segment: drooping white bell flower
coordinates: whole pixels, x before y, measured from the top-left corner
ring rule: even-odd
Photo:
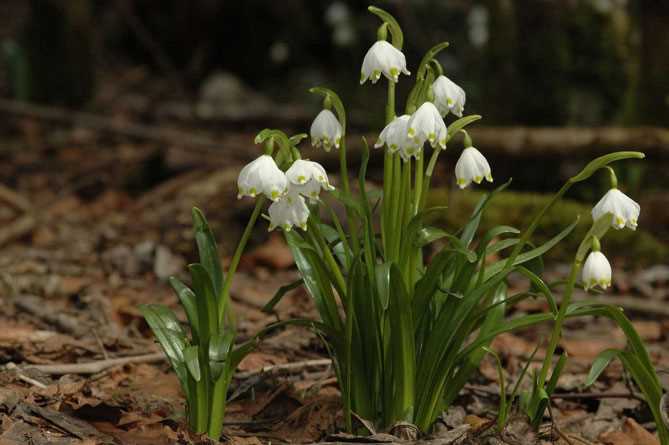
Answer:
[[[342,126],[333,112],[327,109],[323,109],[315,118],[310,128],[311,142],[314,147],[318,147],[322,145],[326,151],[330,151],[331,147],[333,146],[338,149],[340,147],[343,131]]]
[[[291,184],[290,186],[292,190],[312,200],[318,200],[319,194],[321,189],[328,190],[334,190],[334,187],[330,185],[326,171],[319,163],[307,160],[297,159],[287,171],[286,175]]]
[[[632,230],[636,229],[640,211],[640,205],[616,188],[611,188],[592,209],[592,216],[595,221],[607,213],[613,214],[612,221],[612,228],[621,229],[626,226]]]
[[[259,194],[263,194],[273,201],[277,200],[287,191],[288,181],[284,172],[279,169],[274,160],[270,155],[262,155],[243,167],[238,176],[238,200],[244,196],[256,197]]]
[[[434,102],[441,115],[445,116],[450,112],[461,118],[463,112],[466,99],[466,94],[463,89],[444,75],[440,75],[432,84],[432,88],[435,98]]]
[[[488,162],[481,152],[471,146],[464,149],[456,164],[455,169],[456,180],[459,187],[463,189],[473,182],[480,184],[484,177],[487,181],[492,182],[491,169]]]
[[[408,123],[410,119],[410,114],[397,117],[382,130],[377,141],[374,146],[378,148],[386,145],[390,153],[400,152],[403,160],[407,161],[413,156],[420,159],[422,151],[422,146],[415,143],[408,135]]]
[[[412,114],[408,122],[408,128],[407,133],[408,137],[412,139],[415,144],[422,147],[425,141],[429,141],[432,147],[440,146],[442,149],[446,149],[447,128],[436,106],[431,102],[425,102]]]
[[[399,74],[403,72],[406,76],[411,74],[407,69],[405,55],[390,43],[384,40],[379,40],[373,44],[367,52],[364,58],[361,70],[361,77],[360,84],[364,84],[367,79],[370,79],[372,83],[376,83],[382,74],[391,81],[398,82]]]
[[[274,202],[269,206],[268,211],[270,220],[269,231],[273,230],[277,227],[280,227],[286,231],[290,231],[294,225],[299,227],[303,230],[307,230],[307,223],[309,216],[309,210],[304,199],[301,195],[291,188],[288,193],[283,196],[278,200]]]
[[[606,289],[611,283],[612,269],[608,260],[602,252],[598,251],[592,251],[588,256],[584,265],[582,275],[582,279],[584,287],[587,290],[598,285],[603,289]]]

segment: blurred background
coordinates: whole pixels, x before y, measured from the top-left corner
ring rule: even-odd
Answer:
[[[258,154],[252,143],[254,133],[267,126],[294,133],[306,131],[321,102],[306,90],[321,84],[339,92],[348,109],[353,164],[361,134],[375,138],[383,124],[384,85],[359,85],[360,62],[376,35],[378,19],[367,12],[368,2],[299,0],[268,1],[178,0],[3,0],[0,4],[0,39],[2,46],[0,93],[2,178],[6,186],[50,201],[66,193],[91,203],[111,189],[133,198],[185,174],[219,167],[232,169],[221,190],[193,194],[191,201],[216,200],[208,206],[232,219],[233,170]],[[484,118],[472,131],[474,142],[491,161],[497,184],[514,177],[510,190],[500,201],[496,214],[522,227],[528,213],[589,159],[614,149],[642,149],[649,159],[617,166],[624,190],[640,202],[643,207],[639,233],[616,233],[612,241],[621,257],[633,252],[640,261],[666,262],[669,233],[669,56],[669,3],[665,0],[397,0],[373,2],[393,13],[403,28],[409,69],[414,71],[425,50],[444,39],[452,44],[438,56],[448,76],[467,91],[466,114],[481,114]],[[461,148],[456,141],[442,161],[434,201],[448,200],[452,208],[445,223],[456,225],[481,193],[452,193],[452,168]],[[548,234],[580,215],[587,217],[590,207],[608,188],[605,174],[586,186],[578,187],[545,228]],[[403,77],[398,86],[398,104],[402,104],[411,83]],[[307,156],[328,163],[333,158],[304,145]],[[380,177],[378,163],[369,175],[372,182]],[[165,227],[158,225],[156,237],[168,237]],[[234,203],[241,220],[246,204]]]

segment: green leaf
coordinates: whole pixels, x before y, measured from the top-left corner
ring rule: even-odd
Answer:
[[[188,382],[187,374],[184,361],[184,351],[188,344],[187,337],[175,315],[170,309],[162,305],[152,304],[147,305],[140,305],[139,308],[166,355],[178,378],[185,391],[187,390]]]
[[[205,268],[199,263],[189,265],[191,276],[193,289],[197,297],[197,302],[198,316],[200,332],[200,344],[206,344],[210,337],[218,331],[218,311],[213,286],[209,275]]]
[[[528,269],[522,266],[518,266],[516,270],[527,277],[531,282],[533,287],[546,298],[552,313],[557,314],[558,312],[558,308],[553,295],[550,289],[546,283],[537,275]]]
[[[219,332],[212,336],[210,340],[208,353],[209,357],[210,377],[213,382],[217,381],[222,374],[225,367],[228,356],[233,345],[235,334],[234,330],[227,329],[222,332]]]
[[[393,264],[390,271],[390,304],[389,311],[391,327],[390,336],[393,370],[394,387],[396,391],[395,400],[395,414],[407,421],[412,421],[415,399],[416,353],[414,339],[414,328],[412,314],[407,309],[411,303],[408,296],[401,272],[397,266]]]
[[[284,295],[293,290],[303,285],[305,280],[299,279],[295,281],[286,285],[280,287],[271,299],[262,309],[263,312],[268,313],[273,312],[275,306],[280,302]]]
[[[508,181],[482,197],[475,208],[471,216],[469,221],[463,229],[460,237],[465,247],[468,247],[474,237],[479,226],[482,214],[495,195],[508,187],[511,182],[511,178]]]
[[[464,128],[470,124],[482,118],[482,116],[478,115],[469,115],[458,119],[452,123],[448,127],[448,135],[447,142],[460,132]]]
[[[549,396],[552,395],[557,385],[559,378],[563,371],[566,364],[567,359],[567,355],[565,351],[560,357],[554,368],[550,379],[546,387],[546,391]]]
[[[199,324],[197,308],[197,303],[195,293],[187,286],[176,277],[170,277],[168,282],[178,297],[186,313],[193,337],[194,342],[198,344],[199,332]]]
[[[613,162],[626,159],[641,159],[645,158],[645,154],[641,152],[629,151],[620,151],[601,156],[588,163],[576,176],[570,178],[570,182],[574,183],[583,181],[587,179],[599,169]]]
[[[297,267],[304,281],[305,286],[315,302],[320,315],[323,322],[336,332],[342,332],[343,324],[339,314],[336,302],[333,293],[331,283],[324,265],[317,252],[311,248],[307,249],[302,246],[306,243],[297,232],[284,232],[287,243],[292,253]]]
[[[578,222],[578,218],[576,221],[567,227],[557,235],[545,243],[540,246],[523,253],[517,256],[513,263],[514,266],[523,264],[545,253],[560,242],[563,239],[574,229]],[[486,280],[504,270],[507,260],[503,259],[493,264],[488,266],[485,273],[485,280]]]
[[[427,51],[421,60],[418,70],[416,75],[417,83],[425,79],[428,72],[428,67],[431,60],[440,52],[445,49],[449,46],[449,42],[442,42],[435,45]]]
[[[193,224],[200,262],[211,278],[214,292],[217,300],[221,295],[223,279],[223,274],[215,238],[203,213],[197,207],[193,207],[192,212]]]
[[[375,268],[377,289],[379,298],[381,304],[381,308],[385,311],[388,309],[390,296],[390,277],[391,263],[385,262],[387,263],[377,264]]]
[[[585,386],[588,387],[592,385],[599,377],[604,370],[614,358],[618,357],[622,351],[615,349],[606,349],[598,354],[592,364],[589,372],[585,382]]]
[[[392,36],[392,40],[393,44],[397,49],[401,50],[403,45],[403,34],[401,28],[396,20],[392,15],[385,11],[377,7],[373,6],[369,6],[368,9],[370,12],[376,15],[384,22],[388,24]]]
[[[194,380],[198,383],[201,379],[201,375],[200,366],[198,358],[199,349],[197,345],[193,345],[188,347],[184,350],[184,357],[187,368]]]

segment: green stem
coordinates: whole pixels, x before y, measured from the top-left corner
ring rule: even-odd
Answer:
[[[340,169],[342,180],[342,185],[345,196],[350,199],[351,197],[348,172],[347,163],[345,133],[342,137],[341,146],[339,150]],[[357,255],[360,247],[355,222],[352,211],[346,205],[347,220],[349,232],[351,236],[351,243],[353,247],[353,252]]]
[[[219,441],[222,431],[226,402],[227,392],[229,384],[229,380],[227,377],[228,372],[227,372],[220,376],[218,380],[214,384],[210,410],[209,423],[207,433],[209,437],[215,441]]]
[[[423,183],[424,173],[424,153],[421,153],[420,157],[416,160],[415,173],[415,186],[413,202],[413,215],[417,214],[419,210],[422,196]]]
[[[195,432],[200,433],[207,431],[208,421],[208,413],[209,409],[208,402],[208,383],[205,376],[201,376],[200,381],[196,383],[195,403],[196,405],[196,419],[195,423],[196,427]]]
[[[552,330],[550,339],[538,381],[538,387],[543,387],[546,381],[549,369],[551,368],[553,356],[561,337],[562,327],[566,314],[567,309],[570,304],[573,291],[578,274],[581,268],[581,261],[577,258],[572,264],[565,292]]]
[[[382,215],[382,221],[381,225],[382,229],[382,240],[384,255],[388,258],[389,250],[389,239],[391,235],[391,205],[392,201],[391,197],[393,176],[393,158],[391,153],[386,149],[384,157],[384,177],[383,184]]]
[[[425,205],[427,197],[427,194],[430,188],[432,175],[439,155],[442,150],[438,147],[434,149],[428,164],[425,174],[424,184],[421,189],[421,193],[419,197],[419,202],[418,209],[419,211],[423,209]]]
[[[312,238],[312,242],[319,246],[322,253],[324,261],[325,260],[334,276],[335,286],[340,296],[345,295],[346,289],[346,280],[345,280],[337,262],[332,254],[330,249],[319,230],[311,217],[308,221],[308,229],[307,234]]]
[[[266,199],[263,195],[257,199],[256,204],[234,253],[223,284],[221,299],[221,304],[219,308],[219,324],[223,325],[227,307],[229,303],[229,294],[232,281],[244,250],[257,220],[261,212]]]
[[[388,83],[387,95],[386,114],[386,125],[393,121],[396,115],[395,112],[395,82],[389,80]]]

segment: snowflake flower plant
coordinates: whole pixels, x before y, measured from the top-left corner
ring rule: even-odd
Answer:
[[[215,267],[211,274],[218,303],[218,327],[229,309],[229,288],[242,252],[257,221],[264,216],[270,230],[282,230],[301,277],[278,290],[264,310],[271,311],[287,290],[303,285],[314,300],[320,320],[286,321],[313,326],[327,342],[341,390],[346,428],[352,432],[354,414],[380,429],[413,431],[428,432],[439,415],[449,407],[478,368],[493,339],[499,334],[543,323],[553,326],[542,367],[531,375],[530,389],[507,401],[518,404],[536,426],[541,422],[567,356],[554,357],[565,319],[581,316],[602,316],[614,320],[628,337],[625,350],[607,350],[595,361],[588,379],[591,384],[612,358],[620,358],[643,393],[654,416],[662,443],[667,444],[668,432],[661,420],[660,401],[663,392],[645,347],[621,308],[601,303],[571,301],[579,276],[585,289],[611,284],[611,268],[600,247],[608,228],[637,227],[640,207],[620,192],[610,164],[626,159],[642,159],[644,154],[631,151],[616,152],[594,159],[572,178],[521,228],[500,225],[480,234],[479,226],[489,202],[509,185],[509,181],[488,192],[475,207],[467,223],[454,233],[430,224],[434,215],[447,211],[445,204],[427,208],[434,169],[442,153],[456,151],[455,182],[460,189],[493,181],[491,165],[464,129],[482,117],[474,114],[463,116],[466,92],[447,77],[436,56],[449,45],[445,41],[429,49],[417,67],[415,77],[401,112],[396,103],[396,84],[409,78],[401,28],[391,14],[372,6],[369,10],[381,20],[376,40],[361,63],[362,81],[386,79],[385,125],[374,144],[380,150],[371,154],[363,137],[360,146],[361,159],[356,177],[349,176],[346,133],[347,123],[345,107],[335,92],[319,86],[310,90],[323,98],[323,108],[309,129],[313,148],[298,147],[307,134],[288,136],[279,130],[265,129],[255,139],[264,146],[264,153],[241,170],[238,182],[240,196],[255,198],[255,207],[224,279]],[[613,188],[593,209],[591,227],[577,250],[568,279],[560,284],[547,284],[541,277],[542,255],[572,233],[578,219],[543,244],[529,242],[542,217],[572,188],[602,169],[609,171]],[[336,147],[339,167],[337,189],[331,186],[325,167],[307,158]],[[369,156],[383,156],[383,182],[377,190],[369,189],[366,174]],[[527,298],[545,298],[547,311],[514,316],[513,305]],[[510,273],[521,274],[529,283],[529,290],[513,293],[506,284]],[[198,358],[200,369],[215,368],[202,349],[183,355]],[[211,288],[194,275],[194,290],[200,299]],[[211,249],[203,248],[203,236],[196,237],[205,266],[211,263]],[[214,335],[208,344],[225,344],[223,351],[230,351],[233,344]],[[508,408],[500,409],[499,427],[503,429]],[[179,375],[186,373],[179,357],[173,364]],[[215,387],[209,401],[222,400]],[[223,362],[231,370],[237,362],[236,358]],[[554,295],[557,289],[563,295],[559,304]],[[201,389],[189,379],[187,388]],[[447,123],[443,117],[458,117]]]

